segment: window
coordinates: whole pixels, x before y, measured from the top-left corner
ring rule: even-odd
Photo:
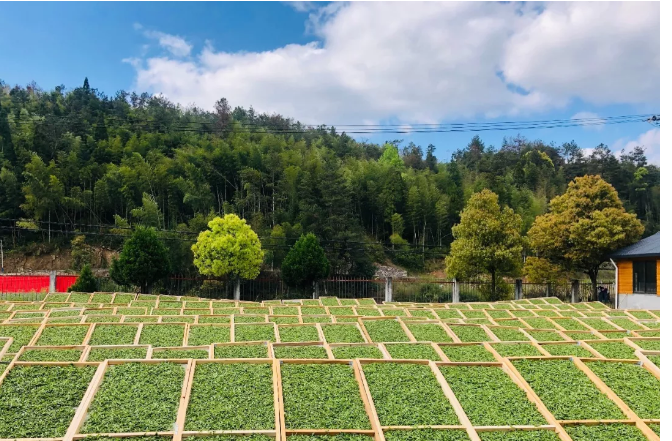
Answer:
[[[635,293],[644,293],[657,294],[657,261],[633,261],[633,288]]]

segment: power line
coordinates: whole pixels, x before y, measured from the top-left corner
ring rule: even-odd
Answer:
[[[311,131],[320,131],[333,129],[338,132],[346,132],[350,134],[378,134],[439,133],[470,132],[543,129],[597,126],[632,123],[655,122],[659,125],[660,115],[643,114],[606,117],[583,118],[564,120],[511,121],[495,122],[481,122],[426,124],[399,124],[379,125],[375,124],[367,125],[363,124],[319,125],[306,125],[298,124],[292,128],[272,128],[260,123],[238,123],[230,127],[217,127],[218,122],[195,121],[183,121],[175,123],[164,123],[160,121],[134,118],[128,119],[116,117],[107,117],[105,121],[120,121],[137,129],[165,129],[169,132],[200,133],[248,133],[271,134],[305,134]],[[73,116],[51,116],[47,119],[41,120],[34,119],[13,121],[14,124],[22,125],[35,124],[54,124],[54,120],[73,120]]]

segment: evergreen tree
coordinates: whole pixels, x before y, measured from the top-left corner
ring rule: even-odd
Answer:
[[[282,263],[282,275],[283,281],[292,287],[304,287],[314,286],[318,280],[326,278],[329,273],[329,262],[324,251],[320,245],[316,236],[311,233],[301,236],[288,253]]]
[[[167,249],[158,236],[155,230],[147,227],[138,227],[124,244],[123,249],[118,259],[113,259],[110,271],[110,275],[115,282],[121,285],[134,285],[139,287],[141,293],[149,293],[156,282],[167,276],[170,272],[170,263]]]
[[[68,288],[68,292],[81,292],[92,293],[98,291],[98,281],[94,276],[91,269],[89,264],[83,265],[83,267],[75,283]]]

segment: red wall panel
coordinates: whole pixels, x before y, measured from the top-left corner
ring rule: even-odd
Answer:
[[[67,292],[69,287],[73,285],[76,281],[78,276],[64,275],[56,275],[56,292]]]
[[[12,275],[2,275],[0,278],[0,292],[15,293],[15,292],[48,291],[50,278],[47,276],[34,276]]]

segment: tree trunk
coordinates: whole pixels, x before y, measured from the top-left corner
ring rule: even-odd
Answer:
[[[492,270],[494,271],[491,271],[491,301],[495,301],[497,300],[496,291],[496,271]]]
[[[235,282],[234,295],[234,300],[240,300],[240,287],[241,283],[240,278],[236,278]]]
[[[591,270],[587,271],[588,276],[589,275],[591,282],[591,292],[589,300],[597,300],[597,278],[599,269],[593,269],[595,270]]]

